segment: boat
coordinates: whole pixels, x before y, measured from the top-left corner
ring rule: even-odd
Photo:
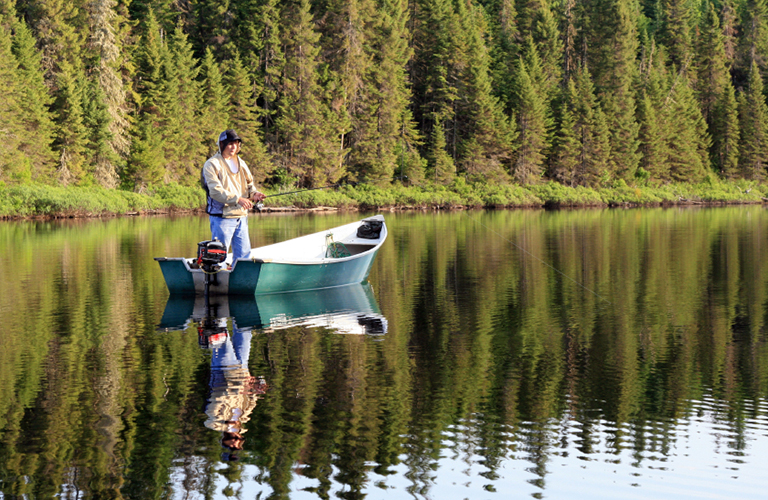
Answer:
[[[229,317],[237,327],[259,329],[266,332],[300,326],[325,328],[335,333],[374,336],[384,335],[388,328],[387,319],[382,315],[369,282],[324,289],[249,296],[221,295],[207,298],[203,296],[171,295],[168,299],[158,330],[164,332],[185,330],[193,325],[218,324]]]
[[[367,280],[374,258],[387,237],[387,227],[381,214],[348,224],[281,242],[252,249],[249,258],[232,261],[232,254],[226,254],[222,244],[217,241],[199,243],[197,258],[180,258],[156,257],[170,293],[185,295],[256,295],[319,289],[349,285]]]

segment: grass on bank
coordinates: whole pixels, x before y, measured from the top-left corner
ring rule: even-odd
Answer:
[[[552,182],[529,186],[501,185],[484,183],[468,184],[461,178],[448,185],[404,186],[398,183],[385,188],[372,185],[343,186],[335,189],[316,190],[270,197],[265,202],[266,207],[281,207],[290,206],[306,209],[321,207],[345,209],[449,209],[463,207],[476,208],[568,207],[609,206],[708,203],[761,203],[768,197],[768,186],[747,180],[724,181],[711,176],[699,184],[670,183],[662,184],[629,185],[620,180],[609,186],[597,188],[569,187]],[[127,191],[94,187],[68,187],[31,184],[18,186],[0,186],[0,217],[8,218],[27,217],[75,217],[130,214],[174,210],[201,210],[205,204],[205,195],[199,187],[170,184],[152,188],[141,194]],[[266,194],[274,195],[281,194],[278,189],[265,189]],[[298,188],[284,188],[282,192],[294,191]]]

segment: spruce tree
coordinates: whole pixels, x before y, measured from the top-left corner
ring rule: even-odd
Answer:
[[[140,191],[148,186],[163,181],[165,162],[160,129],[163,117],[161,115],[161,105],[164,89],[163,74],[167,48],[163,41],[165,34],[154,14],[153,10],[149,9],[141,29],[142,35],[135,57],[136,65],[136,89],[139,97],[138,104],[139,109],[135,124],[132,128],[131,146],[128,164],[122,177],[122,183],[124,187]]]
[[[177,25],[169,40],[163,66],[163,89],[159,112],[161,119],[163,140],[170,153],[167,165],[166,180],[174,180],[189,184],[197,183],[201,166],[205,159],[207,150],[204,139],[217,131],[203,130],[199,121],[202,92],[201,85],[197,78],[200,68],[181,25]]]
[[[66,185],[84,180],[86,172],[86,162],[88,142],[88,132],[85,121],[83,108],[84,94],[86,88],[85,75],[77,68],[71,66],[65,59],[60,64],[57,80],[57,89],[54,105],[57,112],[56,127],[54,139],[54,148],[59,157],[59,165],[57,174],[58,180],[61,184]]]
[[[422,140],[416,128],[410,106],[412,97],[407,70],[407,66],[413,51],[409,45],[410,33],[408,28],[409,16],[407,0],[382,0],[380,21],[375,27],[375,42],[376,52],[374,56],[373,77],[376,87],[373,100],[379,134],[376,156],[378,163],[370,166],[367,176],[374,182],[390,182],[397,169],[409,176],[410,182],[420,182],[424,175],[424,161],[419,154],[418,147]]]
[[[576,120],[571,105],[571,92],[566,90],[573,85],[570,81],[562,97],[557,119],[557,123],[553,137],[550,161],[549,177],[562,184],[572,187],[576,185],[576,173],[579,161],[580,142],[576,134]]]
[[[648,90],[644,90],[640,100],[638,113],[640,126],[639,136],[640,146],[639,150],[641,154],[640,166],[651,178],[656,180],[669,178],[669,169],[667,161],[669,153],[665,137],[664,121],[659,114],[657,102],[647,94]]]
[[[456,168],[452,158],[446,151],[446,144],[445,135],[442,123],[438,122],[433,128],[427,153],[428,167],[428,171],[427,178],[438,184],[449,184],[455,178],[456,172]]]
[[[515,87],[516,100],[518,104],[517,115],[518,143],[514,165],[511,173],[517,182],[524,184],[536,183],[542,177],[546,150],[548,146],[548,136],[551,123],[547,113],[546,102],[546,97],[541,90],[537,88],[529,74],[528,70],[524,61],[520,58]]]
[[[91,33],[89,43],[90,48],[94,53],[95,79],[100,87],[98,91],[94,90],[95,95],[100,96],[106,106],[108,134],[103,136],[104,140],[108,141],[106,145],[99,145],[98,149],[105,153],[98,156],[97,182],[106,187],[115,187],[118,183],[119,172],[129,153],[128,120],[128,99],[127,84],[123,81],[122,74],[129,72],[126,53],[123,49],[128,38],[127,28],[128,22],[122,13],[118,13],[119,6],[115,0],[97,0],[90,3],[91,12],[90,19]]]
[[[660,34],[661,40],[669,50],[671,63],[686,71],[693,62],[693,33],[694,17],[691,4],[686,0],[662,0],[663,14],[662,30]]]
[[[491,62],[485,40],[486,29],[484,23],[485,17],[475,8],[470,5],[467,9],[457,8],[457,12],[465,37],[467,59],[471,63],[463,65],[463,70],[460,74],[460,92],[463,97],[456,105],[458,122],[460,169],[471,179],[480,179],[506,181],[510,171],[515,137],[513,125],[504,114],[502,106],[498,99],[493,93],[490,71]]]
[[[739,148],[739,136],[740,138],[738,104],[733,86],[728,80],[723,90],[715,104],[711,129],[712,139],[711,157],[715,168],[724,178],[735,178],[738,174]]]
[[[319,80],[319,35],[314,29],[308,0],[300,0],[286,6],[284,42],[286,62],[281,88],[280,111],[277,124],[282,140],[278,145],[279,163],[285,165],[291,175],[298,177],[302,185],[309,187],[337,181],[344,175],[342,161],[344,150],[341,138],[347,127],[326,101],[326,92]]]
[[[517,14],[514,0],[490,0],[483,3],[487,13],[491,43],[490,50],[491,65],[490,69],[494,80],[494,91],[500,98],[505,109],[509,108],[512,92],[512,83],[520,36],[517,24]]]
[[[24,157],[18,150],[24,136],[24,132],[22,99],[15,82],[18,72],[16,60],[12,53],[10,32],[0,28],[0,115],[3,121],[3,139],[0,143],[0,182],[16,181],[31,177],[31,163],[23,161]]]
[[[285,56],[281,39],[284,26],[281,22],[280,0],[264,0],[256,10],[256,16],[252,23],[248,23],[248,36],[243,38],[249,41],[249,46],[243,51],[245,68],[253,68],[251,79],[260,82],[261,120],[263,124],[264,137],[269,142],[276,142],[276,132],[275,124],[279,103],[282,76],[285,69]]]
[[[41,51],[41,60],[46,80],[49,86],[55,87],[58,79],[58,74],[62,70],[62,60],[66,66],[66,71],[82,71],[83,62],[86,58],[85,50],[89,27],[87,0],[22,0],[19,4],[19,13],[23,12],[33,31],[37,40],[37,45]]]
[[[320,27],[322,35],[321,44],[324,50],[325,59],[336,81],[328,89],[334,88],[334,95],[327,96],[338,104],[342,119],[350,122],[350,129],[343,139],[348,151],[345,162],[348,171],[358,178],[382,183],[391,181],[391,174],[394,169],[394,157],[381,158],[379,147],[381,137],[378,121],[378,87],[374,65],[375,55],[372,51],[376,43],[374,25],[377,17],[372,0],[328,0]],[[382,166],[383,172],[373,172]]]
[[[720,21],[714,5],[710,3],[702,28],[697,51],[698,67],[698,76],[696,84],[696,88],[701,107],[702,115],[710,128],[713,121],[713,113],[716,101],[725,88],[726,84],[730,78],[725,55],[724,36],[720,25]]]
[[[763,91],[763,82],[757,62],[753,62],[750,70],[747,90],[739,96],[739,128],[741,132],[739,150],[740,154],[739,169],[745,178],[760,180],[765,178],[768,165],[768,108]]]
[[[200,71],[202,99],[200,109],[200,117],[199,121],[202,141],[206,154],[210,155],[218,150],[216,138],[220,132],[230,127],[229,109],[230,105],[230,94],[224,83],[222,74],[219,65],[213,56],[213,52],[210,47],[205,49],[205,54],[201,63]],[[243,131],[237,128],[239,135],[243,136]],[[237,59],[241,70],[242,65]]]
[[[450,0],[419,0],[416,4],[416,28],[413,35],[416,49],[411,72],[414,78],[414,102],[415,116],[425,134],[431,137],[441,134],[446,141],[446,150],[455,161],[456,156],[455,101],[459,98],[458,77],[453,61],[463,56],[457,53],[457,39],[455,35],[461,32]],[[442,130],[437,132],[432,130],[439,122]]]
[[[209,49],[216,56],[217,60],[229,59],[238,50],[233,35],[236,29],[235,25],[238,20],[236,16],[237,3],[229,0],[198,0],[192,3],[194,15],[194,22],[189,33],[190,41],[197,54],[202,54]]]
[[[751,74],[751,64],[755,62],[763,73],[768,67],[768,0],[747,0],[744,11],[742,23],[742,28],[743,34],[741,42],[738,70],[745,75]]]
[[[664,50],[656,45],[654,41],[650,41],[644,51],[643,71],[641,76],[642,84],[642,97],[639,102],[638,117],[640,125],[639,139],[641,156],[640,165],[643,170],[649,174],[651,179],[658,181],[670,180],[668,159],[670,154],[669,147],[667,142],[668,128],[675,126],[666,106],[669,96],[669,76],[666,57]]]
[[[667,129],[667,143],[669,151],[668,161],[670,178],[676,181],[699,182],[709,169],[709,161],[708,150],[711,142],[707,130],[706,124],[703,118],[691,84],[683,70],[679,70],[677,74],[672,76],[673,81],[664,104],[666,115],[669,121],[669,125]]]
[[[52,149],[52,143],[54,131],[54,123],[49,110],[52,100],[44,81],[39,51],[35,47],[35,41],[30,30],[24,21],[12,19],[13,31],[12,51],[18,64],[14,79],[24,106],[22,117],[24,124],[24,130],[22,136],[35,139],[22,141],[19,148],[32,164],[32,179],[48,182],[52,178],[55,165],[55,156]]]
[[[572,104],[575,120],[574,128],[576,136],[580,144],[577,166],[573,176],[573,182],[579,185],[595,186],[608,176],[608,163],[610,156],[610,142],[609,131],[605,116],[595,95],[594,86],[589,71],[584,66],[577,69],[576,78],[568,82],[569,99]]]
[[[118,176],[116,165],[119,159],[115,151],[111,148],[110,144],[112,137],[110,130],[111,117],[106,97],[98,81],[90,81],[82,95],[83,120],[87,130],[87,147],[85,157],[87,174],[98,184],[109,188],[116,187],[118,183]]]
[[[549,101],[550,103],[558,91],[558,86],[562,80],[563,70],[563,48],[562,37],[558,25],[558,21],[547,2],[542,2],[541,7],[538,11],[533,32],[533,36],[537,49],[539,55],[541,59],[546,82],[548,89]]]
[[[707,123],[712,139],[712,146],[710,150],[710,159],[715,169],[727,178],[736,175],[738,154],[738,112],[735,95],[728,68],[729,64],[726,56],[725,37],[714,3],[710,3],[706,18],[703,24],[697,53],[699,74],[697,82],[698,97],[701,104],[702,115]]]
[[[247,146],[242,151],[241,155],[248,165],[256,182],[261,183],[273,171],[274,166],[261,137],[261,126],[258,120],[259,110],[256,105],[256,98],[253,93],[254,86],[247,71],[237,54],[230,64],[225,77],[226,82],[229,88],[229,99],[228,122],[244,140]]]

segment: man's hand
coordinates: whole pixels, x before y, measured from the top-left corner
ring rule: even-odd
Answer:
[[[237,201],[238,205],[247,210],[249,210],[253,207],[253,203],[249,199],[240,197]]]
[[[263,201],[266,197],[267,196],[262,193],[257,191],[253,194],[251,200],[255,203],[260,202],[258,201]]]

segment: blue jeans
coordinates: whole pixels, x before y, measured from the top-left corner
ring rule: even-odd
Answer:
[[[247,217],[233,218],[226,218],[209,216],[212,237],[216,238],[224,244],[229,249],[230,245],[232,246],[233,258],[233,265],[237,259],[244,258],[250,258],[250,254],[251,248],[248,227]]]

